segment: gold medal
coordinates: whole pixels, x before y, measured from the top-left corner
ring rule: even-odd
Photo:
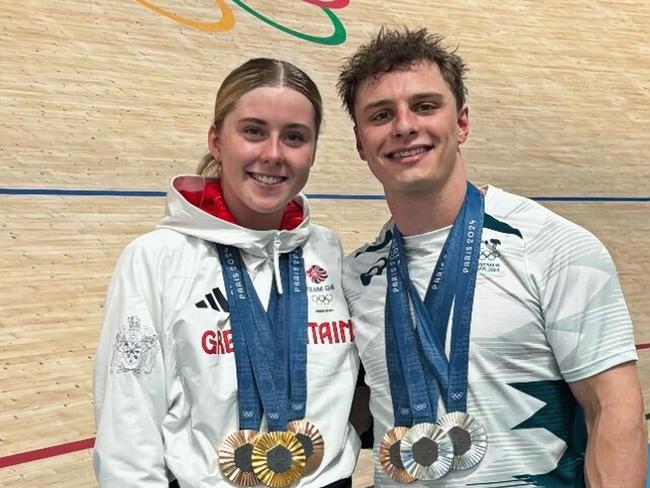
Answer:
[[[431,423],[419,423],[410,428],[401,440],[400,453],[405,469],[410,475],[419,480],[436,480],[446,475],[452,468],[454,453],[452,441],[445,431],[435,424]]]
[[[406,471],[402,462],[400,451],[401,440],[409,429],[405,427],[398,426],[393,428],[386,432],[379,446],[379,461],[385,473],[394,480],[400,483],[407,484],[412,482],[416,479]]]
[[[324,453],[324,441],[320,432],[317,427],[306,419],[292,420],[287,426],[287,431],[295,433],[305,452],[306,461],[302,476],[306,476],[314,472],[320,465],[322,461]]]
[[[252,458],[252,467],[259,480],[266,485],[275,488],[282,488],[287,487],[302,477],[306,459],[304,447],[293,432],[270,432],[259,436],[254,443]]]
[[[222,443],[218,452],[220,470],[225,478],[234,484],[244,487],[249,487],[260,483],[253,470],[252,465],[252,460],[253,444],[259,435],[259,431],[249,430],[240,430],[229,435]]]
[[[453,469],[458,470],[469,469],[479,464],[483,458],[486,452],[488,443],[487,434],[484,427],[471,415],[463,412],[456,411],[449,413],[438,419],[437,423],[447,434],[451,439],[454,447],[454,454]]]

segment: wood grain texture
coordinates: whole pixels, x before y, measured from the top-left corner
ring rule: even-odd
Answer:
[[[382,25],[424,25],[444,35],[449,46],[457,46],[471,68],[468,80],[472,133],[464,149],[471,179],[479,184],[490,183],[521,195],[650,196],[650,108],[650,2],[601,0],[567,3],[558,1],[481,2],[476,0],[438,4],[416,0],[396,2],[352,0],[347,8],[335,11],[347,29],[347,43],[328,47],[300,40],[263,23],[229,0],[236,22],[231,31],[210,34],[183,26],[128,0],[66,0],[55,2],[4,0],[0,10],[0,187],[165,190],[172,175],[192,172],[205,149],[215,92],[225,74],[251,56],[272,56],[290,60],[310,73],[321,89],[325,103],[325,121],[307,193],[378,194],[382,189],[356,154],[351,122],[341,109],[334,87],[340,62]],[[153,228],[164,210],[162,198],[0,196],[0,373],[0,457],[93,436],[91,373],[106,288],[117,257],[130,239]],[[547,206],[595,233],[615,258],[635,326],[637,342],[650,342],[650,203],[553,203]],[[95,486],[88,450],[0,470],[0,485],[23,488]],[[389,214],[383,201],[312,201],[314,220],[339,232],[347,252],[372,239]],[[332,29],[323,11],[305,2],[248,0],[247,4],[288,27],[319,36],[328,36]],[[214,21],[220,18],[214,0],[159,0],[155,3],[194,20]],[[650,402],[650,351],[640,351],[640,367],[646,403]],[[372,483],[371,460],[366,452],[357,469],[355,487]]]

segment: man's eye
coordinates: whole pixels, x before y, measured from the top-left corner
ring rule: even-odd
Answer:
[[[390,114],[389,112],[384,110],[373,115],[372,114],[371,121],[380,122],[388,120],[390,118]]]
[[[417,104],[416,109],[419,112],[423,112],[432,111],[436,109],[436,105],[432,103],[428,102],[424,102]]]

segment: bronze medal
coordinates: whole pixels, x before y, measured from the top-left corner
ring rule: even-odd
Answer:
[[[379,446],[379,461],[385,473],[394,480],[400,483],[407,484],[416,480],[406,471],[401,457],[400,450],[401,440],[409,429],[406,427],[399,426],[393,428],[386,432]]]
[[[471,468],[479,464],[483,458],[487,450],[488,443],[487,434],[484,428],[472,415],[459,411],[449,413],[438,419],[437,424],[446,432],[453,442],[454,452],[453,470],[462,470]]]
[[[302,445],[305,452],[306,460],[304,471],[302,476],[306,476],[314,472],[320,465],[322,461],[324,453],[324,441],[320,432],[317,427],[306,419],[300,419],[289,422],[287,430],[294,433]]]
[[[259,431],[249,430],[240,430],[229,435],[222,443],[218,451],[219,465],[221,472],[226,479],[234,484],[244,487],[250,487],[260,483],[253,470],[252,465],[252,458],[253,446],[255,441],[259,435]]]
[[[306,458],[304,448],[294,432],[284,432],[272,432],[260,435],[255,441],[252,454],[252,467],[259,480],[266,485],[275,488],[283,488],[289,486],[301,478],[305,465]]]

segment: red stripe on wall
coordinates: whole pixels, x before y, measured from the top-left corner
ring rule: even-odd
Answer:
[[[6,456],[0,458],[0,468],[2,468],[60,455],[71,453],[85,449],[89,449],[94,446],[95,438],[90,438],[81,440],[44,448]]]

